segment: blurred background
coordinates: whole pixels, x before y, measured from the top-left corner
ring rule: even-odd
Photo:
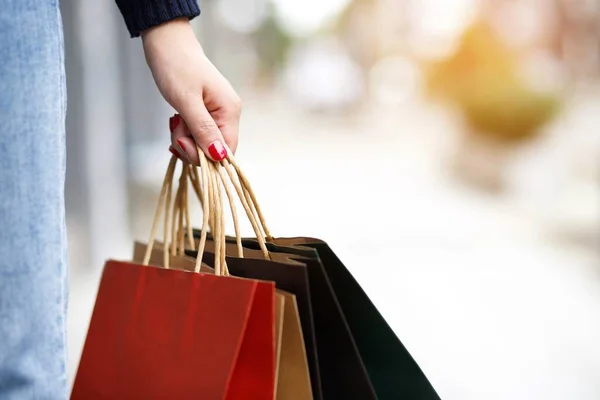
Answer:
[[[274,234],[316,236],[329,242],[372,298],[444,399],[600,399],[600,1],[584,0],[202,0],[202,16],[192,22],[208,56],[236,88],[244,102],[238,158],[252,182]],[[173,113],[156,89],[145,63],[140,41],[129,39],[117,7],[111,2],[62,1],[66,45],[69,101],[68,130],[67,212],[71,247],[70,374],[75,372],[88,325],[103,264],[106,258],[131,258],[133,239],[147,240],[161,182],[169,157],[168,119]]]

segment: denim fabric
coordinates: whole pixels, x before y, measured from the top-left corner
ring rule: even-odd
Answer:
[[[62,24],[57,0],[0,0],[0,400],[67,399],[66,350],[67,263],[64,200],[65,156],[65,124],[66,102]]]

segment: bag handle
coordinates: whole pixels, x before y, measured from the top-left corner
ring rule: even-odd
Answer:
[[[179,180],[179,186],[176,193],[173,209],[173,222],[170,227],[171,235],[173,239],[171,242],[170,251],[170,255],[178,255],[184,252],[184,234],[183,230],[185,226],[184,218],[189,220],[189,212],[186,211],[187,205],[187,175],[189,170],[186,165],[182,165],[181,174]],[[193,248],[193,241],[189,243]]]
[[[148,266],[157,233],[161,215],[164,207],[167,211],[165,215],[165,227],[166,229],[168,214],[168,207],[165,207],[166,197],[170,197],[170,183],[173,177],[176,165],[177,158],[173,156],[170,161],[163,181],[157,207],[155,213],[151,230],[150,237],[142,264]],[[168,268],[168,256],[165,264],[165,268]],[[165,240],[167,235],[167,229],[164,230]]]
[[[182,163],[182,171],[179,181],[179,185],[172,208],[171,204],[173,179],[177,161],[176,157],[172,156],[167,169],[161,190],[148,244],[144,258],[143,264],[148,265],[157,234],[159,223],[163,209],[165,210],[164,225],[164,268],[169,269],[169,254],[176,252],[178,247],[175,242],[179,241],[179,248],[183,249],[183,229],[184,219],[189,220],[189,215],[186,211],[187,205],[180,206],[187,203],[187,178],[189,174],[188,167]],[[221,192],[219,184],[217,169],[214,162],[207,160],[205,155],[200,151],[201,170],[202,174],[201,187],[203,214],[203,219],[200,242],[198,248],[198,254],[196,259],[195,272],[199,273],[206,243],[208,223],[212,219],[213,224],[213,233],[215,244],[215,275],[228,275],[225,256],[225,244],[224,221]],[[179,231],[173,227],[178,224],[173,221],[176,217],[179,221]],[[173,240],[169,253],[170,234]],[[191,224],[187,223],[189,229],[191,230]],[[179,233],[176,239],[175,232]]]
[[[220,185],[220,181],[218,175],[218,164],[211,162],[208,163],[209,176],[211,183],[209,186],[210,194],[212,197],[215,210],[213,224],[214,228],[213,235],[213,239],[215,243],[215,264],[214,266],[216,274],[229,274],[226,263],[225,227],[224,229],[225,222],[223,210],[222,193]]]
[[[218,164],[213,164],[217,170],[217,174],[228,198],[233,221],[236,238],[237,254],[239,258],[243,258],[243,248],[241,240],[241,235],[239,227],[239,220],[235,205],[234,195],[231,191],[229,184],[231,182],[251,224],[264,257],[267,259],[271,258],[265,242],[265,235],[263,231],[266,227],[262,213],[253,200],[250,194],[242,183],[238,171],[241,172],[239,165],[236,170],[232,165],[237,165],[234,157],[230,155]],[[203,194],[198,181],[198,172],[196,167],[191,167],[195,172],[189,174],[192,186],[202,205],[203,203]],[[211,226],[211,231],[215,230]],[[200,170],[203,170],[201,164]]]
[[[253,214],[260,223],[265,240],[270,242],[274,240],[267,226],[264,216],[260,207],[258,204],[254,191],[253,191],[249,181],[239,166],[239,165],[229,149],[228,150],[229,155],[223,162],[230,176],[235,172],[242,188],[243,197],[245,198],[246,202],[252,210]],[[232,166],[234,171],[230,171]],[[232,181],[234,180],[232,176]]]
[[[221,165],[229,177],[240,200],[253,229],[262,252],[265,259],[271,259],[270,255],[265,242],[265,237],[261,229],[264,224],[264,219],[261,212],[257,213],[258,208],[255,205],[244,189],[244,186],[242,180],[244,176],[238,165],[237,169],[231,165],[237,165],[235,158],[230,151],[227,158],[221,161]],[[238,253],[242,252],[241,235],[239,231],[236,234],[236,242],[238,246]]]
[[[235,204],[235,199],[230,187],[228,181],[224,175],[222,169],[218,169],[218,173],[226,193],[228,199],[233,221],[236,237],[239,237],[239,241],[237,241],[238,249],[238,257],[243,259],[243,254],[241,241],[241,237],[239,233],[239,222]],[[201,203],[202,205],[202,192],[199,181],[197,169],[195,166],[190,165],[189,167],[190,171],[189,176],[192,186],[192,187]],[[193,235],[191,227],[188,221],[188,235],[193,243]],[[188,204],[185,204],[187,214],[189,214]],[[212,232],[214,230],[210,227]]]

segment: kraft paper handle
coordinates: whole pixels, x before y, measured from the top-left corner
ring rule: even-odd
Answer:
[[[182,206],[184,198],[183,199],[185,189],[187,185],[185,183],[187,179],[186,173],[187,169],[183,165],[179,181],[179,185],[175,196],[175,200],[173,208],[173,223],[170,228],[171,230],[171,236],[173,240],[171,242],[170,251],[171,255],[177,255],[183,246],[183,238],[181,228],[183,224],[183,215],[184,211]]]
[[[225,238],[224,227],[224,217],[222,203],[222,196],[219,179],[217,178],[219,169],[217,164],[211,161],[206,160],[206,165],[203,174],[207,173],[208,179],[207,184],[204,190],[200,187],[198,171],[195,167],[184,163],[185,172],[182,172],[178,190],[182,190],[182,201],[177,204],[179,208],[179,212],[186,215],[180,218],[180,224],[183,225],[184,218],[187,226],[187,236],[191,243],[193,243],[193,238],[189,212],[189,203],[186,196],[188,183],[187,178],[189,177],[193,188],[196,192],[204,208],[204,193],[207,193],[211,210],[208,221],[208,225],[215,236],[215,251],[216,255],[215,270],[217,274],[228,275],[228,271],[225,258],[225,246],[221,244],[221,239],[224,243]],[[179,230],[180,236],[179,240],[181,253],[183,253],[183,234],[185,227],[180,225]],[[171,253],[177,255],[177,251]],[[189,247],[193,248],[193,244]]]
[[[235,230],[237,240],[238,256],[239,258],[243,258],[243,249],[241,241],[241,237],[239,227],[239,221],[235,205],[235,199],[231,191],[228,180],[221,168],[218,168],[218,173],[226,193],[229,203]],[[202,203],[202,191],[200,187],[197,169],[195,166],[189,165],[189,176],[192,186],[192,187],[201,203]],[[193,236],[192,229],[189,218],[189,212],[187,199],[185,205],[186,211],[186,221],[188,228],[188,237],[193,244]],[[213,224],[208,224],[212,232],[214,229]],[[189,247],[193,249],[193,245]]]
[[[228,149],[230,155],[224,162],[226,168],[229,172],[231,169],[229,164],[234,168],[243,189],[244,198],[253,210],[253,214],[256,213],[265,237],[267,241],[272,241],[273,238],[267,226],[263,213],[259,206],[255,195],[249,181],[239,166],[232,154]]]
[[[239,228],[239,220],[235,204],[235,198],[231,191],[228,178],[225,175],[222,168],[218,168],[219,176],[225,190],[228,199],[237,240],[236,241],[239,258],[243,258],[243,249],[241,241],[241,236]],[[190,175],[189,175],[192,186],[201,202],[202,195],[200,186],[198,180],[197,168],[194,166],[190,166]],[[190,232],[187,233],[191,237],[194,235]],[[212,232],[213,227],[209,225]]]
[[[200,160],[203,186],[202,191],[203,220],[200,243],[198,249],[198,255],[196,260],[195,271],[200,273],[201,262],[206,242],[208,225],[211,216],[213,220],[213,239],[215,243],[215,263],[214,268],[217,275],[223,274],[228,275],[226,260],[225,233],[221,191],[220,189],[217,171],[218,166],[215,162],[207,160],[206,156],[200,148],[197,148],[200,156]]]
[[[182,171],[177,192],[174,208],[174,215],[175,221],[172,226],[173,241],[171,245],[171,254],[176,255],[178,247],[182,249],[184,242],[183,233],[186,228],[181,225],[186,224],[189,238],[190,220],[186,195],[189,178],[202,206],[206,208],[206,197],[211,205],[211,213],[207,223],[215,237],[215,251],[219,254],[225,254],[224,217],[222,206],[222,186],[228,198],[235,230],[238,253],[238,257],[243,258],[243,251],[238,217],[233,196],[228,183],[231,182],[251,224],[262,252],[266,260],[271,258],[265,243],[265,237],[271,237],[264,218],[248,180],[237,163],[232,153],[220,163],[206,160],[205,154],[201,154],[200,171],[202,175],[202,181],[205,182],[205,176],[208,176],[207,184],[202,187],[199,183],[199,174],[196,167],[186,165]],[[225,259],[218,256],[219,270],[224,266],[222,273],[226,273]],[[201,234],[200,247],[204,247],[205,242]],[[217,236],[222,236],[222,246]],[[170,222],[169,215],[165,219]],[[206,220],[206,213],[203,214]]]
[[[177,241],[173,240],[171,247],[171,255],[183,255],[185,250],[185,240],[187,236],[188,248],[195,250],[195,246],[192,235],[191,216],[190,218],[188,195],[188,186],[187,181],[193,170],[190,165],[184,163],[179,180],[179,186],[177,191],[175,203],[173,207],[174,219],[171,232],[173,238],[177,237]],[[185,233],[186,228],[187,230],[187,235]]]
[[[240,180],[237,170],[242,171],[238,166],[236,171],[232,165],[237,165],[233,156],[229,154],[228,158],[221,162],[221,168],[216,164],[218,175],[228,198],[235,230],[237,248],[239,258],[243,258],[243,249],[241,241],[241,234],[239,228],[239,221],[236,210],[234,198],[229,186],[229,182],[231,182],[240,200],[253,229],[262,252],[266,259],[271,259],[264,239],[265,235],[261,229],[262,225],[266,228],[264,217],[259,225],[256,209],[259,209],[245,187]],[[202,198],[202,192],[197,181],[198,175],[197,171],[189,175],[193,187],[198,197]],[[258,211],[258,214],[262,216],[262,212]],[[209,225],[213,231],[212,224]],[[227,175],[222,171],[226,171]]]
[[[188,188],[186,184],[185,189],[183,203],[185,210],[185,223],[187,227],[187,231],[188,245],[190,249],[194,250],[195,244],[193,238],[193,234],[191,222],[191,218],[189,209],[188,192]],[[191,166],[188,166],[188,176],[192,170]],[[185,249],[183,247],[181,250],[183,254]]]
[[[216,249],[215,274],[228,274],[225,259],[225,242],[224,221],[221,192],[217,170],[215,163],[207,160],[205,154],[200,150],[200,155],[202,178],[202,191],[203,221],[195,268],[195,272],[199,272],[206,243],[208,223],[211,216],[214,222],[214,232],[213,232]],[[171,207],[173,178],[177,161],[176,157],[172,156],[164,178],[159,199],[143,264],[148,265],[157,233],[158,226],[163,209],[165,210],[164,227],[165,259],[163,260],[165,268],[169,268],[169,253],[168,248],[171,233],[173,242],[179,241],[182,248],[183,220],[186,206],[179,207],[177,203],[186,203],[187,179],[186,165],[182,164],[182,173],[178,190],[176,195],[174,207]],[[175,233],[173,217],[179,217],[180,225],[179,238],[175,237]],[[171,250],[175,249],[172,244]]]
[[[169,188],[168,182],[173,179],[172,178],[175,169],[177,158],[173,156],[170,161],[163,182],[161,190],[159,197],[157,208],[155,214],[151,231],[150,238],[143,261],[143,265],[148,265],[152,251],[157,232],[161,214],[164,207],[165,197]]]
[[[209,188],[213,201],[213,208],[215,212],[212,213],[214,220],[213,224],[215,228],[214,232],[213,232],[215,244],[215,263],[214,268],[217,275],[228,275],[225,258],[226,257],[225,248],[225,231],[224,227],[225,223],[222,202],[222,193],[217,171],[220,166],[211,162],[208,165],[210,181]]]
[[[238,170],[232,170],[231,165],[237,165],[234,157],[231,153],[226,159],[221,162],[230,179],[236,191],[254,231],[257,238],[257,240],[265,258],[270,260],[270,256],[266,246],[263,234],[251,206],[252,202],[249,202],[243,188],[244,187],[239,173],[234,173]],[[241,243],[241,236],[238,241],[239,231],[236,235],[236,242]]]

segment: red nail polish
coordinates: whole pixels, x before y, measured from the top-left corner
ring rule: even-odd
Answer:
[[[180,157],[178,153],[177,153],[173,147],[174,146],[170,146],[169,149],[170,152],[175,156],[179,158]]]
[[[180,122],[180,116],[179,114],[175,114],[174,116],[170,118],[169,123],[171,133],[176,129]]]
[[[184,162],[191,163],[191,162],[186,152],[184,144],[182,140],[180,138],[177,142],[180,149],[174,148],[177,153],[179,158]]]
[[[211,157],[212,158],[216,161],[220,161],[226,158],[227,156],[227,151],[226,149],[220,140],[217,140],[213,142],[213,143],[209,145],[208,150]]]
[[[186,148],[183,141],[184,140],[178,139],[177,142],[180,149],[177,149],[177,150],[180,154],[180,158],[184,161],[190,163],[191,163],[191,161],[187,153],[186,152]]]

